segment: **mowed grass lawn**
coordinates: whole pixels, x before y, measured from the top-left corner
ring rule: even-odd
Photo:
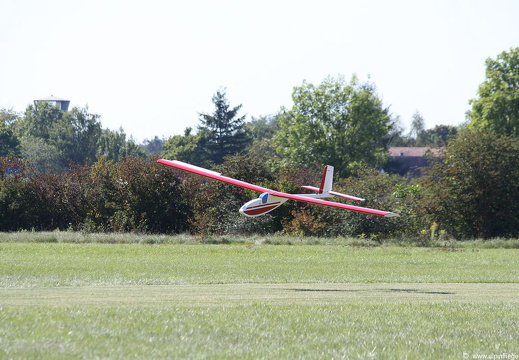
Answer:
[[[338,245],[286,245],[244,244],[211,245],[195,244],[86,244],[5,242],[0,244],[0,358],[222,358],[291,358],[462,359],[476,356],[519,355],[519,249],[458,249],[389,247],[357,247]]]

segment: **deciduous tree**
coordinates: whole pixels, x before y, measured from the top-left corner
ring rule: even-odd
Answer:
[[[70,112],[63,112],[58,107],[48,103],[42,102],[36,106],[32,105],[28,106],[23,117],[16,124],[16,129],[21,141],[22,154],[39,167],[43,166],[50,170],[57,170],[67,168],[70,162],[78,164],[84,164],[95,161],[98,144],[101,134],[100,116],[89,112],[87,107],[83,108],[75,107]],[[45,149],[41,154],[35,144]]]
[[[519,136],[519,47],[500,53],[495,60],[490,58],[486,60],[486,79],[480,86],[478,90],[478,98],[471,100],[472,109],[467,114],[472,128],[482,128],[489,129],[499,134]]]
[[[126,134],[121,127],[118,131],[114,131],[107,129],[103,129],[98,145],[97,152],[97,157],[100,158],[102,157],[108,160],[119,161],[129,156],[144,157],[145,155],[138,145],[131,139],[127,139]]]
[[[291,109],[284,109],[280,118],[280,130],[275,137],[278,152],[292,163],[307,166],[330,164],[335,166],[339,174],[343,176],[348,175],[362,164],[374,167],[382,166],[387,156],[387,151],[384,140],[391,125],[391,121],[388,108],[384,107],[381,99],[377,96],[375,86],[370,83],[361,83],[354,76],[348,84],[342,76],[336,79],[328,77],[320,85],[316,86],[305,81],[302,86],[295,87],[292,96],[294,104]]]
[[[166,143],[166,139],[164,138],[160,138],[156,136],[152,139],[145,139],[141,145],[140,146],[141,149],[145,152],[152,155],[156,155],[161,153],[164,149],[164,144]]]
[[[20,147],[20,143],[18,138],[15,134],[13,128],[14,128],[14,124],[18,119],[18,114],[11,110],[7,109],[0,109],[0,157],[9,155],[7,154],[19,155]]]
[[[175,135],[169,138],[163,147],[163,152],[161,153],[161,157],[182,161],[199,166],[206,167],[210,167],[211,165],[202,147],[202,133],[194,134],[192,132],[192,128],[188,127],[185,130],[183,135]]]

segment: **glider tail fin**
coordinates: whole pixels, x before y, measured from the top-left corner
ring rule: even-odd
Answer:
[[[334,166],[326,165],[324,169],[321,181],[319,188],[311,186],[302,186],[302,188],[314,191],[318,193],[317,197],[322,198],[320,197],[325,197],[336,196],[346,198],[351,200],[360,201],[364,201],[365,199],[333,191],[332,190],[333,180]]]
[[[333,181],[333,177],[334,167],[329,165],[326,165],[324,169],[319,189],[318,193],[321,194],[326,193],[324,194],[329,193],[332,189]]]
[[[351,200],[360,201],[364,201],[364,199],[357,197],[337,192],[332,191],[334,166],[326,165],[323,174],[319,190],[319,194],[327,194],[340,197],[346,198]]]

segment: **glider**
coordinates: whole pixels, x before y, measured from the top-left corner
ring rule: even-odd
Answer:
[[[321,181],[319,188],[311,186],[301,186],[302,188],[317,192],[314,194],[290,194],[273,190],[221,175],[220,173],[176,160],[158,159],[158,163],[204,176],[261,193],[259,197],[248,202],[239,209],[240,214],[250,217],[256,217],[267,213],[275,209],[288,200],[294,200],[312,203],[366,213],[387,217],[394,217],[399,215],[391,212],[350,205],[330,201],[322,200],[322,198],[337,196],[357,201],[364,201],[364,199],[341,193],[332,191],[333,174],[334,168],[329,165],[325,166]]]

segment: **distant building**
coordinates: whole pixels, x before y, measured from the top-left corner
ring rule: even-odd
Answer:
[[[52,105],[59,107],[62,111],[67,112],[70,102],[70,100],[68,100],[56,97],[52,95],[51,96],[42,98],[34,100],[35,107],[36,106],[38,106],[38,103],[43,102],[49,103]]]
[[[426,167],[430,165],[430,157],[432,156],[439,155],[441,148],[416,147],[393,147],[389,149],[389,156],[390,158],[388,162],[384,167],[384,172],[397,173],[401,175],[410,174],[414,176],[422,176],[422,172],[421,168]]]

